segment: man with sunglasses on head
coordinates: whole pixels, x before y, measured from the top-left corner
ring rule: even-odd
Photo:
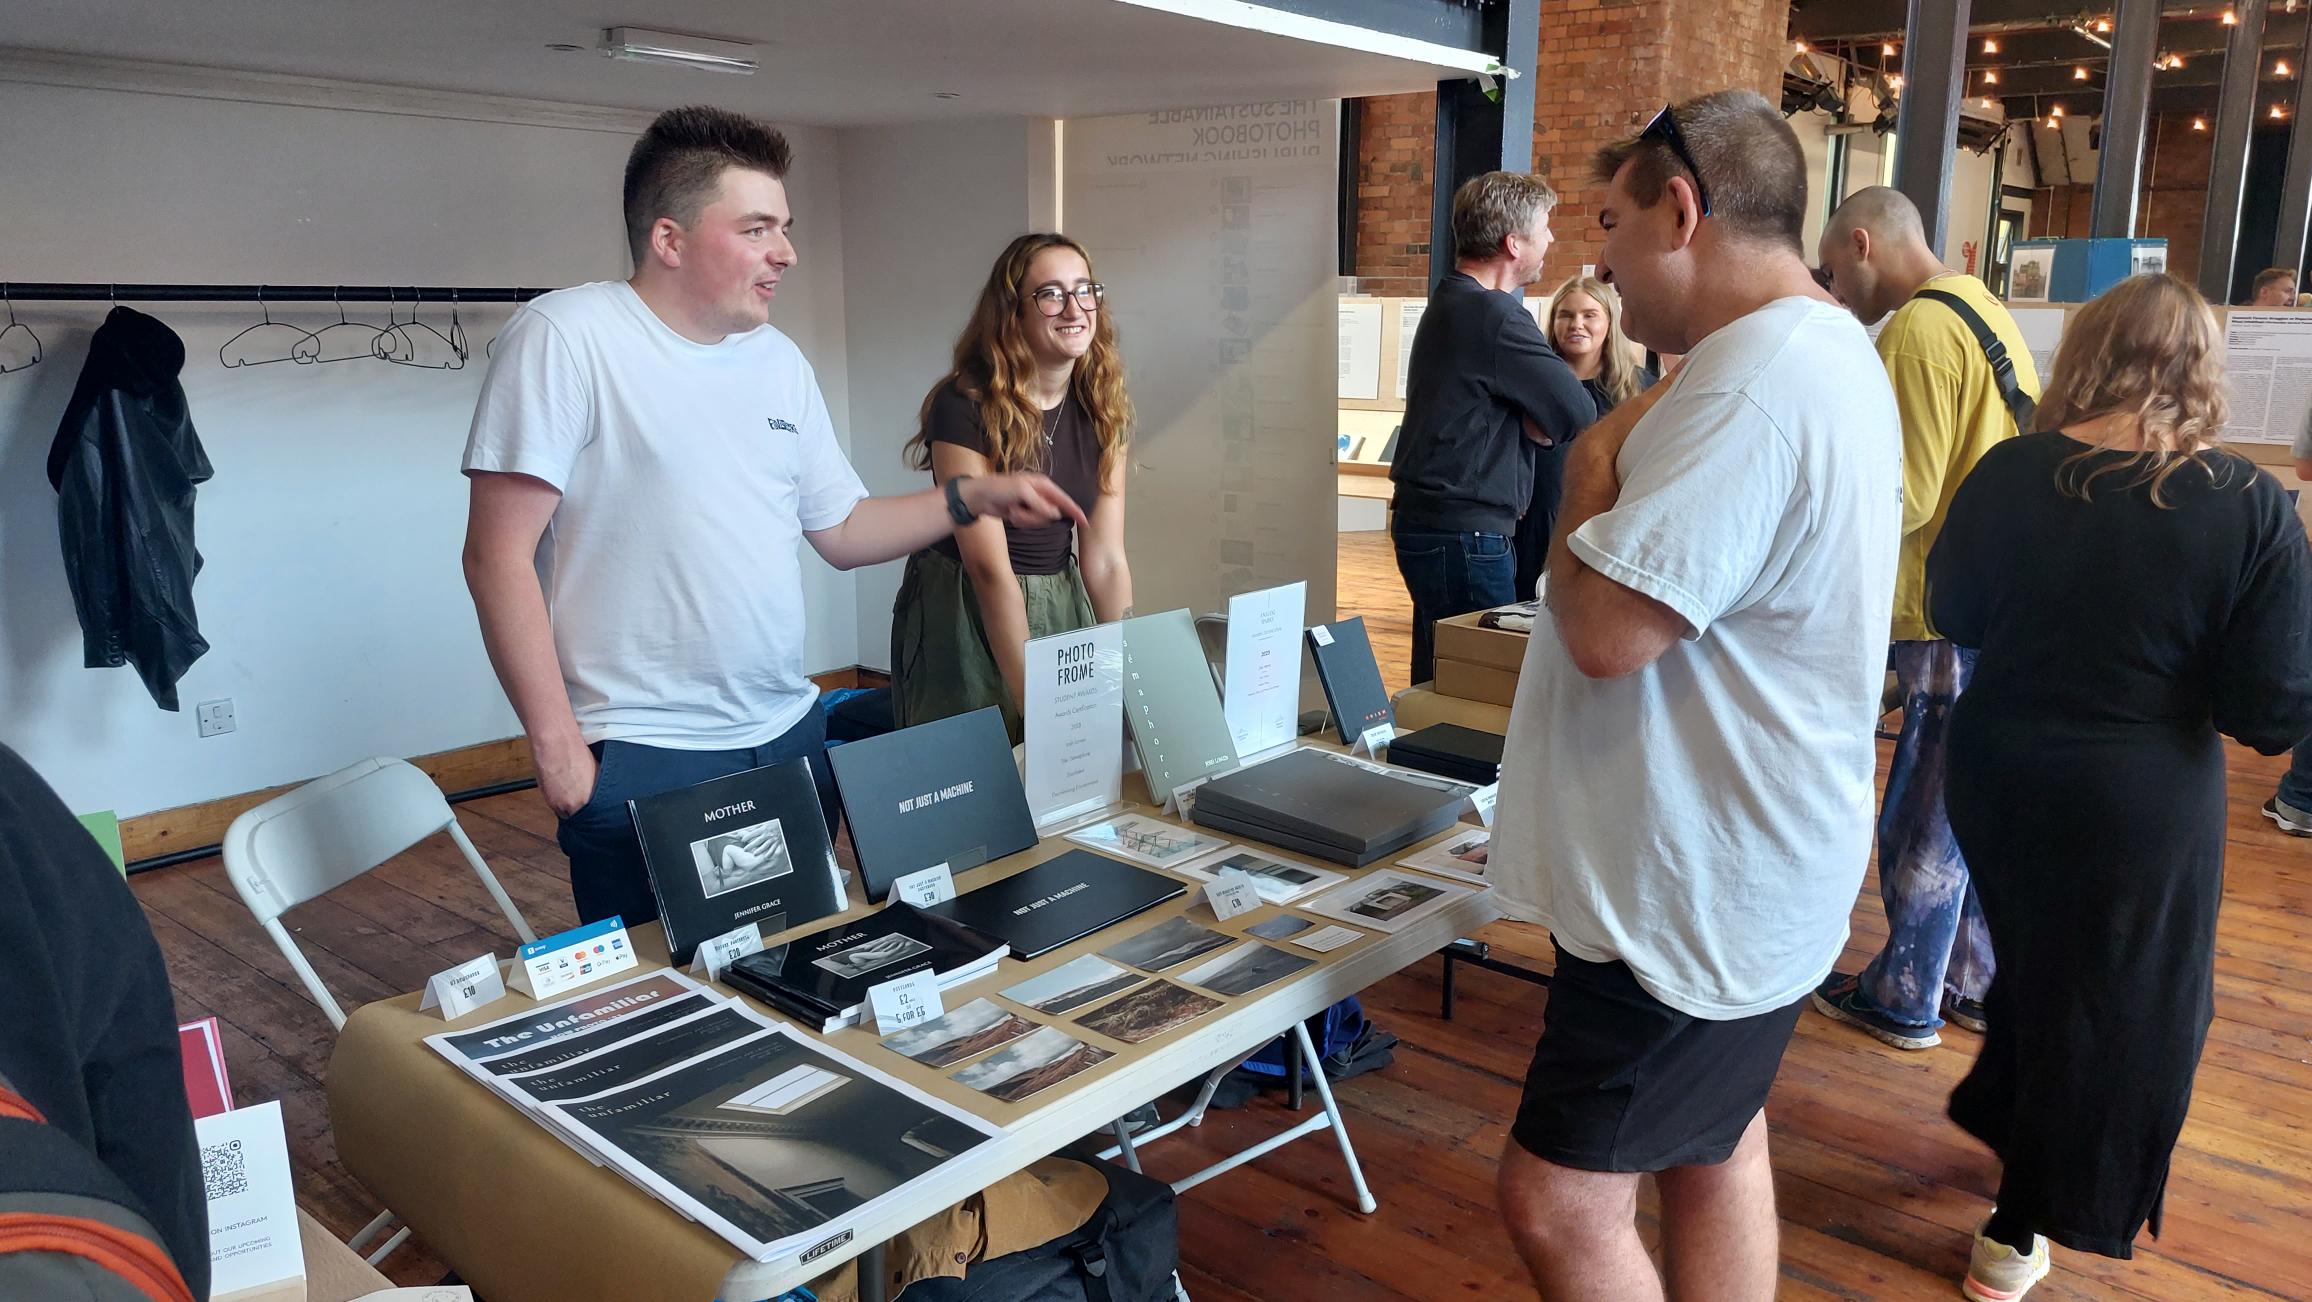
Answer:
[[[1622,292],[1629,335],[1684,362],[1658,385],[1605,415],[1572,448],[1545,595],[1517,692],[1503,764],[1492,873],[1509,912],[1548,925],[1558,952],[1544,1023],[1500,1169],[1500,1206],[1543,1297],[1591,1302],[1775,1296],[1777,1228],[1763,1105],[1801,1008],[1841,952],[1871,839],[1876,718],[1900,531],[1900,420],[1882,368],[1862,327],[1816,287],[1800,248],[1808,185],[1799,144],[1773,104],[1749,91],[1725,91],[1665,109],[1642,131],[1598,152],[1605,240],[1597,272]],[[1651,1172],[1660,1191],[1663,1267],[1658,1273],[1633,1223],[1639,1181]]]
[[[1536,502],[1554,511],[1557,494],[1535,491],[1537,473],[1555,483],[1571,440],[1597,418],[1597,405],[1515,294],[1541,277],[1557,195],[1541,177],[1495,171],[1469,180],[1454,195],[1451,220],[1457,265],[1433,290],[1412,341],[1402,431],[1390,471],[1394,487],[1391,529],[1397,562],[1412,602],[1411,682],[1422,683],[1434,677],[1434,621],[1533,597],[1515,589],[1515,537],[1520,517]]]
[[[785,181],[791,150],[775,128],[720,108],[690,107],[663,113],[633,147],[624,175],[624,213],[634,275],[558,291],[530,302],[500,333],[463,457],[471,495],[464,565],[488,654],[530,742],[542,795],[558,817],[579,919],[646,922],[659,914],[625,801],[788,759],[808,758],[829,821],[836,809],[816,691],[803,666],[805,610],[800,545],[840,570],[901,558],[983,515],[1025,526],[1084,518],[1075,504],[1043,474],[966,476],[909,496],[871,499],[839,447],[814,372],[795,344],[767,321],[779,281],[797,261]]]

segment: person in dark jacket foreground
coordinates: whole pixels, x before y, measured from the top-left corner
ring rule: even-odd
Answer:
[[[41,778],[12,750],[0,744],[0,1010],[0,1103],[12,1092],[53,1132],[83,1149],[119,1182],[110,1197],[143,1216],[158,1233],[195,1298],[207,1298],[210,1278],[207,1211],[193,1124],[183,1082],[172,994],[163,960],[139,905],[110,860]],[[20,1195],[105,1197],[110,1182],[48,1136],[37,1160],[20,1157],[0,1166],[0,1211],[19,1210]]]
[[[2227,812],[2223,734],[2275,755],[2312,733],[2312,549],[2283,488],[2249,461],[2211,446],[2226,422],[2221,333],[2200,296],[2172,276],[2127,279],[2076,315],[2062,339],[2034,432],[1992,446],[1960,486],[1925,567],[1933,628],[1979,656],[1973,683],[1951,708],[1946,797],[1949,819],[1979,892],[1998,965],[1986,995],[1987,1025],[1980,1057],[1949,1100],[1951,1118],[1994,1150],[2004,1165],[1994,1210],[1976,1239],[1964,1295],[1980,1302],[2012,1302],[2049,1271],[2047,1242],[2123,1259],[2146,1221],[2157,1235],[2169,1167],[2210,1023]]]
[[[186,357],[182,340],[163,323],[131,309],[115,306],[91,339],[90,351],[49,453],[46,474],[58,494],[58,523],[66,572],[84,637],[84,665],[94,668],[132,664],[162,710],[178,710],[176,683],[209,646],[198,629],[191,589],[202,562],[194,543],[194,490],[213,475],[177,379]]]

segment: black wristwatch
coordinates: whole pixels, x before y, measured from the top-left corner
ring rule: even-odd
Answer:
[[[967,526],[975,522],[977,515],[964,501],[961,490],[962,484],[972,476],[963,475],[950,478],[945,485],[945,497],[948,513],[957,527]]]

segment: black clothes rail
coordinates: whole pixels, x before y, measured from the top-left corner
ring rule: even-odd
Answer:
[[[189,284],[78,282],[0,282],[0,297],[18,301],[83,302],[230,302],[269,303],[419,302],[469,304],[522,303],[552,291],[547,288],[448,286]]]

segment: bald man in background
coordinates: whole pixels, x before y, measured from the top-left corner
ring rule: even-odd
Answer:
[[[1960,482],[1994,443],[2027,429],[2041,384],[2026,343],[2012,317],[1978,278],[1950,270],[1928,245],[1918,211],[1907,197],[1888,187],[1870,187],[1854,194],[1832,216],[1820,240],[1820,254],[1834,293],[1867,326],[1893,313],[1875,342],[1897,399],[1903,439],[1903,530],[1888,658],[1902,696],[1903,722],[1887,780],[1878,830],[1880,887],[1889,922],[1888,944],[1859,974],[1830,976],[1813,996],[1815,1009],[1900,1049],[1933,1048],[1945,1019],[1979,1032],[1994,963],[1980,908],[1943,808],[1944,755],[1949,708],[1970,677],[1975,653],[1938,637],[1925,620],[1924,564]]]

